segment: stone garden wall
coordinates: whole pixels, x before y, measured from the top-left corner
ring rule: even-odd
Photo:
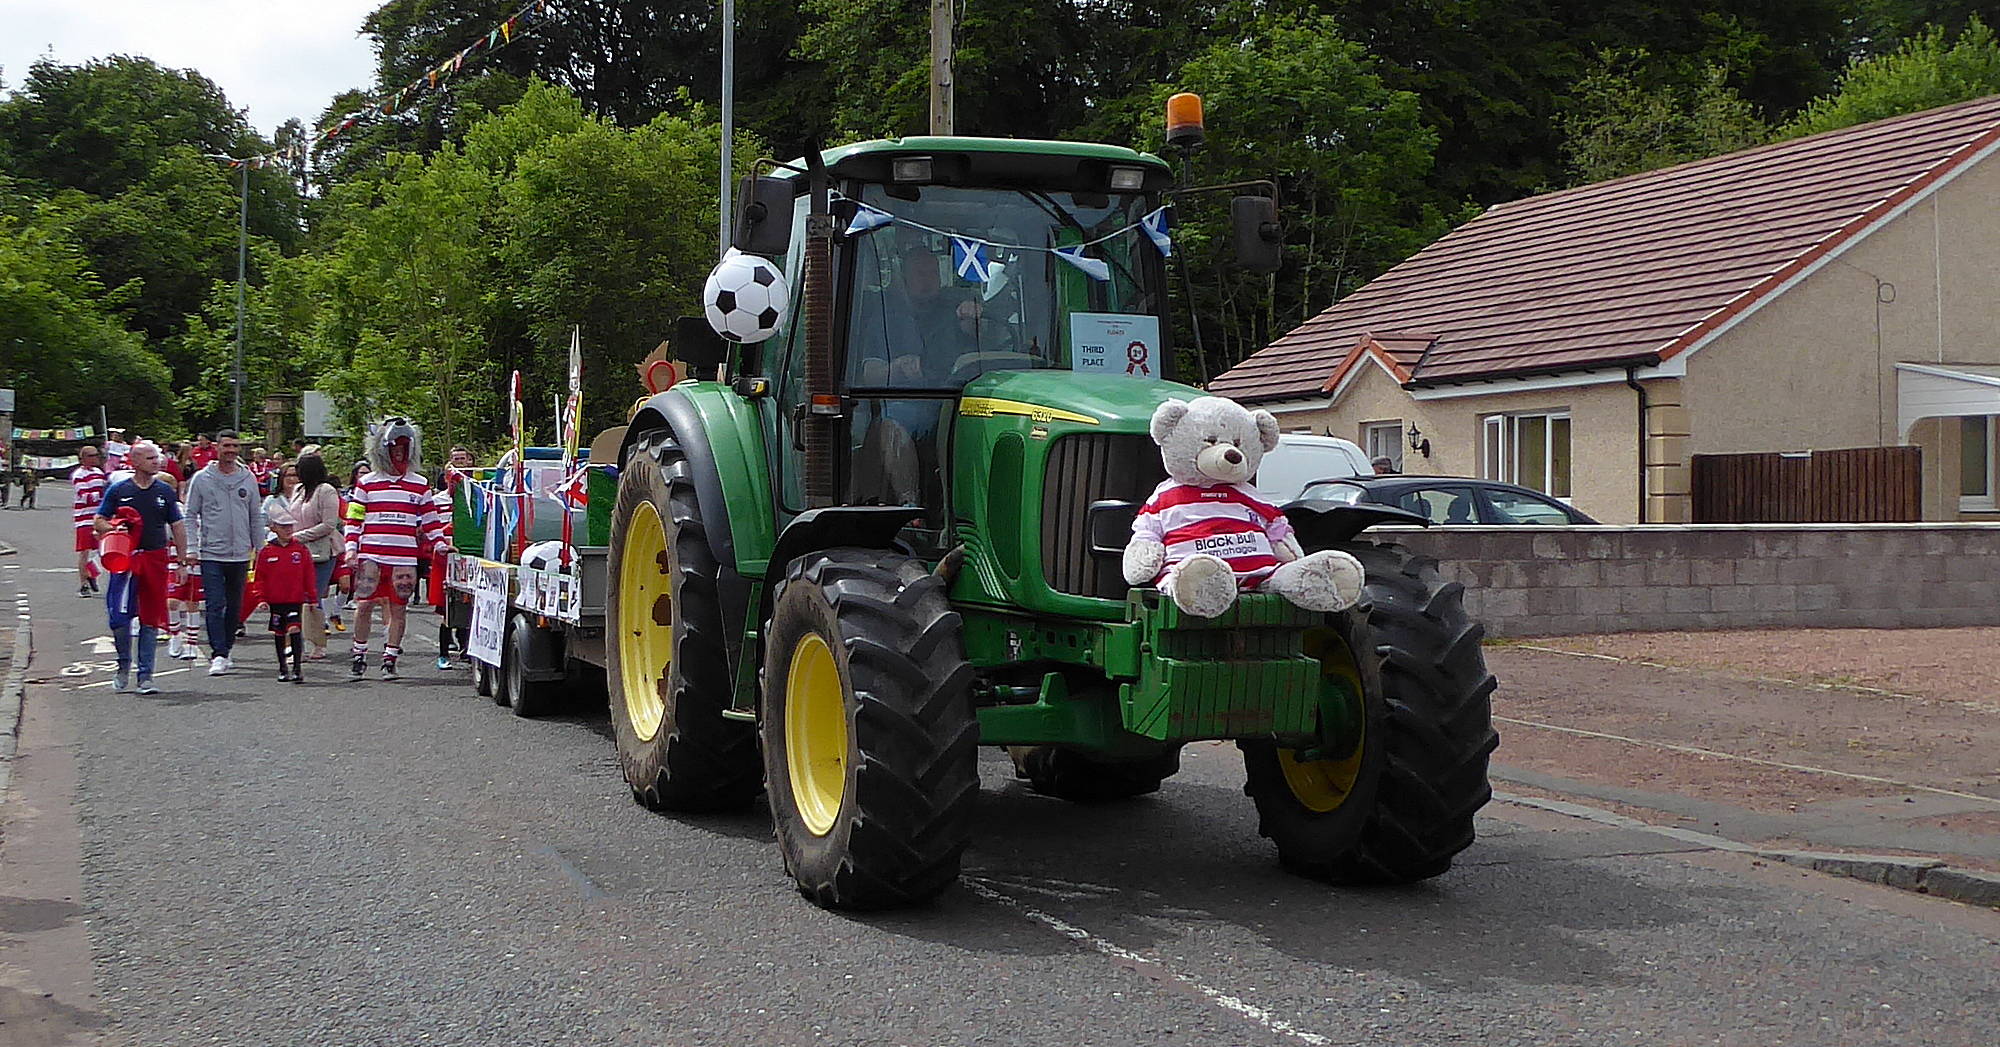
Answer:
[[[1923,523],[1852,525],[1657,525],[1560,528],[1503,527],[1380,528],[1367,533],[1437,557],[1446,575],[1467,585],[1469,607],[1495,637],[1630,631],[1786,627],[1915,627],[2000,625],[2000,524]]]

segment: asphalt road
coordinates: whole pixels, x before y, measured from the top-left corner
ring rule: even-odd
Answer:
[[[418,641],[403,682],[351,684],[329,663],[302,688],[276,683],[267,644],[245,644],[236,676],[163,675],[160,696],[113,695],[90,641],[106,633],[99,604],[75,599],[60,511],[0,512],[0,537],[21,551],[0,561],[0,607],[27,593],[37,641],[20,759],[0,831],[0,1043],[255,1044],[1480,1044],[1980,1045],[2000,1043],[2000,915],[1503,803],[1489,807],[1480,840],[1449,875],[1402,890],[1335,890],[1283,874],[1256,828],[1233,747],[1199,745],[1156,797],[1088,808],[1037,797],[1009,781],[1000,758],[985,760],[980,831],[962,886],[920,911],[860,917],[826,913],[801,900],[784,877],[765,815],[713,819],[654,816],[628,800],[602,714],[526,722],[472,694],[465,674],[433,672]]]

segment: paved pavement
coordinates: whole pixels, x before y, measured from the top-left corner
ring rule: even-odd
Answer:
[[[416,656],[405,682],[350,685],[325,667],[304,687],[276,683],[267,647],[245,646],[236,677],[164,676],[158,697],[111,695],[90,641],[105,634],[97,605],[74,598],[57,514],[0,514],[0,537],[22,551],[0,561],[0,607],[26,593],[36,641],[13,789],[0,808],[0,1040],[12,1044],[1108,1044],[1966,1044],[2000,1043],[2000,914],[1762,860],[1635,825],[1564,815],[1531,799],[1489,807],[1478,842],[1451,873],[1417,888],[1333,890],[1284,875],[1257,834],[1233,748],[1200,745],[1156,798],[1087,808],[1036,797],[1009,782],[998,759],[985,762],[980,833],[963,886],[921,910],[862,918],[825,913],[802,901],[784,878],[765,817],[677,818],[649,814],[628,801],[601,714],[525,722],[472,695],[463,674],[434,673]]]

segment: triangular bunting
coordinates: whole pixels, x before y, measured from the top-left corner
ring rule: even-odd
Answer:
[[[990,278],[989,263],[985,255],[985,244],[977,240],[952,235],[953,267],[960,279],[969,283],[985,284]]]
[[[892,223],[896,220],[892,214],[865,204],[857,203],[857,211],[844,232],[850,236],[862,234]]]
[[[1105,261],[1084,256],[1085,247],[1079,246],[1053,249],[1056,255],[1072,265],[1094,280],[1107,283],[1111,276],[1109,264]]]
[[[1169,229],[1170,221],[1167,207],[1162,206],[1141,219],[1141,227],[1147,236],[1164,257],[1172,257],[1172,242]]]

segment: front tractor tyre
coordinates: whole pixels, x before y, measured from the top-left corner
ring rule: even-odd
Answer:
[[[911,558],[878,550],[831,549],[792,562],[776,594],[766,642],[761,729],[769,803],[786,868],[804,895],[823,907],[852,910],[889,908],[926,901],[955,882],[969,837],[978,784],[976,764],[978,729],[971,702],[972,669],[964,656],[961,621],[947,601],[945,581]]]
[[[631,451],[620,479],[610,534],[606,650],[609,704],[619,762],[635,799],[649,809],[700,812],[740,810],[751,805],[762,786],[753,725],[724,717],[731,691],[716,584],[717,562],[708,543],[687,459],[666,430],[645,434]]]
[[[1404,884],[1440,875],[1474,839],[1474,814],[1491,796],[1487,761],[1499,742],[1491,723],[1492,676],[1487,672],[1480,645],[1484,630],[1463,609],[1463,587],[1440,576],[1435,561],[1392,544],[1355,544],[1346,547],[1366,568],[1364,593],[1357,609],[1327,618],[1328,626],[1307,639],[1330,675],[1343,677],[1364,696],[1358,743],[1338,751],[1296,751],[1268,742],[1240,741],[1261,834],[1274,840],[1283,865],[1300,874],[1344,884]]]

